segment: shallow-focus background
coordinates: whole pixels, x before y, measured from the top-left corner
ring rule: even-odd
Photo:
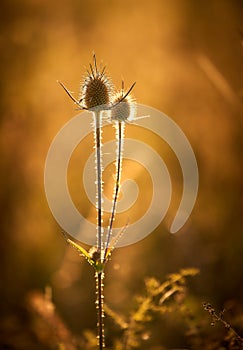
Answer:
[[[193,299],[192,313],[210,326],[210,316],[201,308],[203,300],[212,303],[217,310],[227,309],[225,315],[241,335],[243,331],[243,228],[243,178],[242,174],[243,146],[243,3],[238,0],[214,0],[210,1],[176,0],[105,1],[61,0],[57,2],[32,0],[12,1],[3,0],[0,6],[0,46],[1,52],[0,77],[1,109],[0,113],[1,177],[0,284],[0,349],[56,349],[57,339],[47,332],[41,319],[41,303],[38,296],[46,290],[46,299],[52,290],[53,301],[64,328],[74,336],[81,337],[85,329],[95,330],[96,320],[95,316],[93,270],[66,243],[48,207],[45,197],[43,178],[45,158],[52,139],[61,127],[76,114],[75,107],[55,81],[60,79],[74,92],[79,92],[79,84],[95,50],[98,62],[102,61],[117,87],[123,77],[127,87],[136,81],[134,93],[138,102],[157,108],[167,114],[177,122],[189,139],[197,157],[200,179],[198,198],[189,222],[176,236],[168,233],[168,224],[174,214],[173,207],[162,225],[144,240],[134,245],[116,250],[107,268],[106,287],[106,302],[119,313],[126,314],[133,305],[133,297],[142,291],[145,276],[155,276],[163,282],[168,274],[186,267],[197,267],[201,273],[192,280],[189,289]],[[166,318],[153,323],[151,336],[144,342],[143,349],[159,349],[192,348],[183,328],[167,322]],[[211,330],[208,336],[208,349],[215,340],[217,330]],[[223,337],[226,331],[222,328],[218,336]],[[109,342],[112,343],[112,334],[108,333]],[[175,176],[175,187],[180,187]]]

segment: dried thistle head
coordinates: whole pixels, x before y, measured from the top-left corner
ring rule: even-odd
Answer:
[[[105,73],[105,67],[98,71],[95,54],[94,56],[94,60],[93,67],[90,63],[90,70],[87,70],[88,75],[85,77],[83,82],[81,86],[81,94],[80,103],[82,103],[86,109],[92,109],[99,106],[103,105],[108,106],[110,105],[113,93],[113,87],[109,77]]]
[[[135,110],[136,112],[135,105],[135,98],[134,98],[130,95],[129,94],[135,84],[133,84],[126,94],[125,92],[124,94],[124,84],[122,81],[122,89],[115,96],[113,100],[113,106],[111,110],[111,118],[112,120],[116,120],[120,122],[122,121],[127,122],[125,121],[132,120],[135,116]]]

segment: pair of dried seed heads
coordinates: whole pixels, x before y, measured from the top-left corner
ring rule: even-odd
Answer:
[[[93,59],[93,67],[90,63],[90,70],[87,69],[87,75],[84,80],[81,86],[81,97],[78,101],[73,97],[69,90],[65,87],[63,83],[59,82],[69,96],[80,109],[99,111],[104,110],[111,110],[111,119],[119,121],[127,121],[133,114],[134,103],[134,99],[129,95],[135,84],[134,82],[129,89],[125,94],[124,87],[124,82],[122,82],[122,86],[121,91],[115,94],[114,92],[114,88],[109,77],[105,73],[105,67],[98,70],[96,61],[96,57],[94,54]]]

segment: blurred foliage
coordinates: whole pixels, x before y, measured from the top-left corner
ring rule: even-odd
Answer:
[[[195,349],[226,349],[237,345],[231,343],[232,335],[220,321],[210,327],[210,314],[203,309],[202,302],[210,303],[217,310],[226,310],[223,317],[239,335],[243,335],[243,292],[242,263],[243,241],[242,235],[243,181],[242,173],[243,153],[243,104],[243,48],[242,44],[243,2],[236,0],[216,0],[199,2],[194,0],[152,1],[102,1],[62,0],[58,2],[3,0],[0,5],[0,48],[1,52],[0,107],[1,204],[0,211],[1,232],[0,245],[0,312],[0,349],[84,349],[93,338],[92,333],[96,327],[94,284],[91,268],[65,242],[46,202],[43,183],[43,174],[45,159],[51,141],[60,128],[76,113],[75,108],[56,83],[57,79],[67,83],[71,90],[78,92],[80,78],[95,49],[98,60],[103,60],[118,87],[123,74],[127,86],[136,81],[135,95],[138,102],[155,107],[172,117],[187,135],[197,156],[200,178],[200,185],[197,203],[187,225],[175,236],[167,231],[177,206],[172,206],[163,223],[147,238],[133,246],[117,249],[107,267],[105,294],[107,305],[122,317],[137,309],[133,295],[142,295],[143,281],[152,276],[160,282],[168,274],[192,266],[200,270],[200,274],[189,280],[189,293],[182,298],[180,292],[174,294],[173,311],[162,315],[156,314],[150,324],[153,336],[145,333],[142,348],[154,350],[182,348]],[[107,319],[107,340],[115,339],[119,331]],[[174,191],[181,190],[181,178],[178,171],[171,175]],[[175,159],[165,151],[169,169],[173,169]],[[46,285],[51,286],[53,298],[42,292]],[[119,350],[119,338],[116,345]]]

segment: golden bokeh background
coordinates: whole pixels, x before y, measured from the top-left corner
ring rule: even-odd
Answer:
[[[50,286],[57,311],[71,333],[81,335],[84,329],[95,329],[95,319],[93,270],[66,243],[48,207],[45,196],[43,178],[45,159],[51,141],[61,127],[77,113],[73,104],[55,81],[60,80],[78,95],[80,81],[95,51],[98,62],[102,61],[117,87],[123,78],[127,87],[136,81],[133,93],[138,102],[156,108],[170,116],[181,128],[187,136],[195,152],[198,162],[200,182],[197,202],[188,224],[177,235],[171,235],[167,229],[176,208],[171,209],[164,223],[144,240],[134,245],[116,250],[107,268],[105,293],[107,303],[120,312],[129,312],[134,296],[140,292],[145,276],[155,276],[163,281],[167,274],[185,267],[195,267],[201,270],[190,287],[198,306],[206,299],[220,309],[226,307],[232,315],[243,316],[243,259],[243,214],[243,161],[243,2],[236,0],[219,0],[205,1],[181,0],[127,1],[75,0],[54,2],[43,0],[5,1],[1,2],[0,41],[1,55],[0,76],[1,108],[0,119],[1,185],[0,189],[1,199],[0,276],[1,290],[0,349],[52,349],[43,330],[32,314],[30,302],[32,296]],[[183,331],[174,330],[165,324],[158,323],[154,326],[162,330],[156,336],[157,347],[144,347],[151,349],[163,349],[187,346]],[[171,174],[174,186],[181,193],[181,175],[173,155],[164,155],[177,174]]]

